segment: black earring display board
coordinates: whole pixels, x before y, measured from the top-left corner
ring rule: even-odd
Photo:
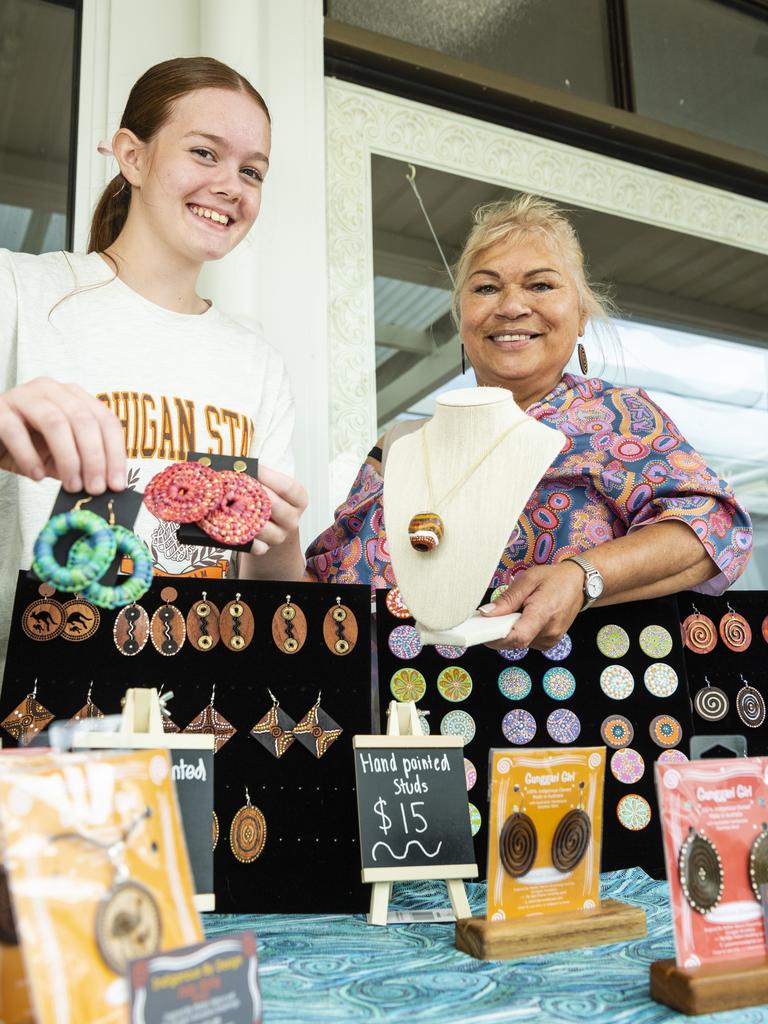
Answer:
[[[682,737],[676,748],[687,754],[692,725],[676,602],[674,597],[591,609],[576,618],[568,633],[573,650],[563,661],[550,661],[540,652],[532,650],[520,661],[506,661],[498,652],[482,645],[470,648],[458,659],[445,659],[431,645],[409,661],[394,656],[387,641],[397,626],[413,626],[413,619],[397,619],[386,607],[387,591],[377,591],[377,632],[379,695],[382,712],[393,697],[389,687],[393,674],[403,668],[415,668],[425,677],[427,688],[416,709],[430,712],[427,721],[432,734],[439,733],[442,718],[453,709],[467,712],[475,720],[475,736],[463,749],[477,771],[477,780],[467,797],[480,813],[482,824],[474,839],[477,862],[483,877],[487,867],[488,763],[491,748],[558,747],[545,728],[549,714],[565,707],[577,715],[582,728],[573,746],[605,745],[600,726],[608,716],[625,716],[635,729],[629,748],[639,753],[645,763],[642,777],[632,784],[620,782],[610,768],[613,749],[607,748],[605,783],[602,871],[638,865],[655,877],[664,877],[663,853],[654,784],[654,761],[664,750],[651,739],[650,724],[657,715],[673,716],[682,728]],[[439,672],[453,665],[467,670],[474,684],[467,699],[454,703],[443,698],[436,685]],[[510,744],[502,731],[502,718],[516,708],[527,710],[535,719],[537,731],[531,742],[519,747]],[[621,825],[616,811],[620,800],[633,794],[647,802],[651,810],[650,824],[634,832]],[[631,671],[635,687],[628,697],[618,700],[608,697],[600,687],[601,672],[614,663]],[[677,689],[667,697],[654,696],[644,685],[644,671],[656,661],[670,666],[678,676]],[[625,656],[609,659],[596,646],[597,631],[612,623],[625,629],[631,643]],[[531,676],[531,692],[522,700],[509,700],[499,691],[498,678],[503,669],[521,667]],[[543,689],[542,681],[546,670],[558,667],[567,668],[576,679],[576,690],[568,700],[553,700]],[[644,654],[639,645],[640,630],[652,625],[664,627],[672,638],[672,651],[659,660]]]
[[[681,623],[696,611],[708,617],[713,623],[717,640],[711,652],[703,654],[684,648],[684,656],[692,702],[698,692],[709,684],[725,692],[728,702],[728,710],[725,716],[712,722],[701,716],[693,705],[693,726],[695,735],[741,735],[745,737],[749,756],[768,756],[768,717],[756,727],[747,726],[737,713],[737,696],[745,682],[759,691],[768,706],[768,639],[763,629],[763,622],[768,633],[768,594],[763,591],[732,591],[718,597],[709,597],[693,592],[680,593],[677,598]],[[735,652],[728,648],[718,632],[722,618],[730,616],[729,607],[748,621],[751,631],[751,641],[745,651]]]
[[[20,624],[24,609],[38,597],[38,582],[21,572],[16,594],[4,684],[0,701],[0,720],[4,720],[38,681],[37,699],[59,719],[71,718],[84,704],[93,679],[92,701],[106,714],[119,714],[121,698],[128,687],[153,686],[175,693],[168,705],[172,720],[182,729],[210,702],[212,685],[216,684],[214,708],[238,730],[214,756],[215,798],[220,834],[214,857],[214,885],[218,912],[308,913],[354,913],[366,910],[370,893],[361,881],[352,746],[352,735],[371,733],[370,590],[367,586],[158,578],[140,603],[150,616],[163,604],[159,591],[170,585],[179,592],[174,604],[185,616],[204,591],[219,610],[238,593],[254,614],[254,640],[241,653],[226,649],[221,641],[209,652],[198,651],[187,641],[176,656],[161,656],[149,640],[140,654],[123,656],[113,642],[112,628],[118,613],[102,611],[100,629],[87,641],[35,641],[25,636]],[[248,732],[272,707],[268,686],[279,700],[281,709],[297,722],[311,709],[322,689],[321,708],[343,729],[342,734],[319,759],[297,740],[278,760]],[[230,826],[235,813],[246,804],[246,786],[252,803],[263,812],[268,830],[262,855],[248,864],[236,860],[230,848]],[[307,640],[292,656],[282,653],[272,640],[272,618],[288,593],[307,618]],[[338,598],[355,614],[359,633],[355,647],[343,657],[330,652],[323,639],[323,620]],[[15,742],[2,730],[3,745],[12,746]],[[63,603],[70,595],[55,594]]]

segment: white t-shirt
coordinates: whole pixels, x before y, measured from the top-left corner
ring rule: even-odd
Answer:
[[[281,356],[257,335],[213,308],[200,315],[177,314],[152,304],[125,285],[99,255],[52,253],[36,256],[0,250],[0,391],[42,376],[78,384],[104,402],[123,424],[129,463],[129,486],[142,490],[152,476],[190,451],[258,457],[265,465],[292,474],[291,442],[294,416],[286,369]],[[0,680],[2,673],[18,569],[29,567],[33,542],[49,515],[60,484],[54,480],[34,481],[0,470]],[[157,573],[220,577],[226,569],[228,553],[216,548],[193,548],[177,544],[174,525],[157,520],[143,505],[135,529],[151,548]]]

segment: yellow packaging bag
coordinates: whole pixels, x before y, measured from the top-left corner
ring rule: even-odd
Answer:
[[[168,751],[151,750],[120,753],[51,754],[41,761],[3,765],[0,775],[0,820],[10,892],[37,1024],[71,1024],[76,1021],[91,1024],[125,1024],[128,1003],[127,966],[132,959],[197,943],[203,938],[199,916],[194,908],[192,880],[171,773]]]
[[[599,906],[599,888],[605,748],[492,749],[487,901],[487,919],[498,920],[576,910],[589,910]]]

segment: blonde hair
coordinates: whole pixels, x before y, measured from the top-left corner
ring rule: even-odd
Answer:
[[[525,237],[540,238],[563,256],[574,278],[581,311],[590,321],[605,324],[615,312],[614,305],[606,293],[589,281],[582,248],[573,226],[563,210],[550,200],[528,193],[520,193],[514,197],[481,205],[473,211],[474,225],[469,234],[454,271],[454,285],[452,297],[452,312],[455,323],[460,329],[460,297],[467,280],[472,263],[479,254],[500,242],[514,243]]]

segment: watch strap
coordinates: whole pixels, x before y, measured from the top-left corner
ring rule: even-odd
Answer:
[[[578,564],[585,574],[584,586],[583,590],[584,596],[584,602],[580,610],[583,611],[589,608],[597,599],[600,595],[599,594],[594,597],[590,597],[587,589],[587,585],[589,581],[596,578],[603,582],[602,576],[598,569],[583,555],[572,556],[568,559]]]

